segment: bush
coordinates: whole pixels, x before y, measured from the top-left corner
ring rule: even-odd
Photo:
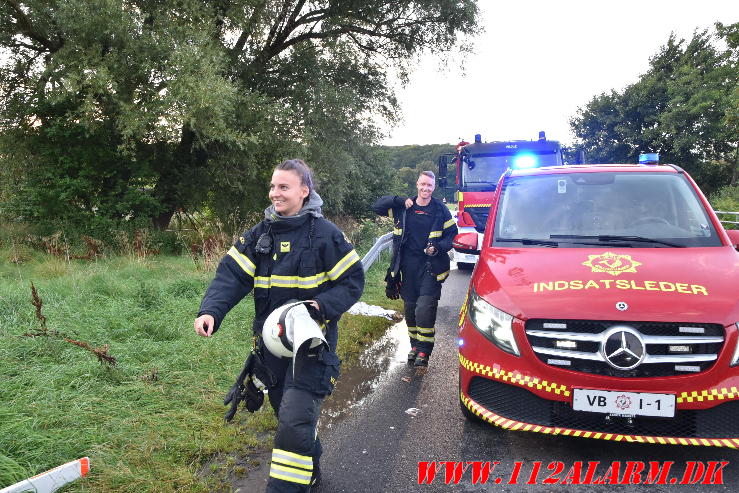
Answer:
[[[719,189],[715,194],[711,195],[710,202],[715,211],[739,212],[739,185],[729,186]],[[737,221],[736,215],[724,214],[718,214],[720,219],[726,221]],[[736,224],[723,224],[728,229],[738,229]]]
[[[349,217],[341,216],[328,218],[344,233],[360,255],[367,252],[372,246],[378,237],[379,237],[393,230],[392,221],[386,218],[376,218],[357,220]]]

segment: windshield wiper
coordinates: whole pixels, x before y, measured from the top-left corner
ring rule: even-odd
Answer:
[[[601,235],[550,235],[550,239],[570,239],[597,240],[603,242],[610,242],[614,241],[629,242],[650,243],[679,248],[684,248],[685,245],[663,240],[638,236]]]
[[[502,242],[514,242],[521,243],[524,245],[540,245],[544,246],[555,247],[555,248],[559,246],[559,242],[548,240],[541,239],[521,238],[496,238],[495,241]]]

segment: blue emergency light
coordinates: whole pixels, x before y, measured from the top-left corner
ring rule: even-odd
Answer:
[[[523,169],[532,168],[537,166],[537,159],[535,155],[531,154],[519,154],[514,157],[513,162],[513,167],[519,169]]]
[[[643,153],[639,155],[639,164],[659,164],[659,153]]]

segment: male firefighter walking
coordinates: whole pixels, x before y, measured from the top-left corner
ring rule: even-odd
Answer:
[[[448,252],[452,247],[452,241],[457,232],[457,227],[447,207],[440,201],[432,197],[435,186],[434,172],[424,171],[419,176],[417,183],[418,196],[411,198],[404,198],[397,196],[383,196],[374,203],[373,209],[377,214],[391,217],[394,221],[393,254],[386,278],[386,295],[393,300],[402,296],[406,321],[412,350],[408,353],[408,362],[417,367],[427,367],[434,346],[436,313],[441,292],[441,284],[449,276],[450,262]]]

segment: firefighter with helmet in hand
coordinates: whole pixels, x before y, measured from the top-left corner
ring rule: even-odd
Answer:
[[[202,301],[194,327],[198,335],[209,338],[217,331],[228,311],[253,290],[255,313],[253,328],[256,339],[254,356],[258,356],[260,381],[267,389],[270,403],[278,418],[267,492],[306,492],[319,481],[321,447],[316,428],[323,399],[331,393],[339,373],[339,359],[335,352],[338,338],[338,321],[341,315],[359,299],[364,287],[364,272],[358,255],[343,233],[321,214],[322,200],[314,189],[312,171],[301,159],[291,159],[277,166],[272,176],[269,193],[272,205],[265,210],[265,218],[241,236],[222,259]],[[267,346],[262,338],[263,331],[270,338],[275,320],[283,324],[274,334],[285,335],[284,329],[292,322],[301,327],[290,327],[290,335],[305,325],[296,313],[305,310],[325,334],[320,344],[306,344],[292,353],[276,350],[274,345]]]

